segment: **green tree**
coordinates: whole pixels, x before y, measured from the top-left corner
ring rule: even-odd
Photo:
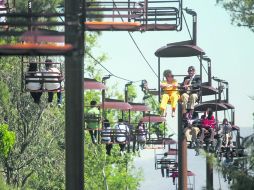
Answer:
[[[64,189],[65,179],[64,170],[65,172],[65,147],[64,132],[65,124],[64,109],[60,109],[56,107],[52,107],[47,104],[47,93],[43,94],[40,105],[34,104],[28,92],[22,92],[21,79],[22,81],[21,70],[21,61],[20,57],[0,57],[0,120],[3,120],[5,116],[8,117],[8,123],[9,129],[15,133],[15,143],[13,147],[9,148],[7,156],[0,160],[0,168],[2,169],[5,181],[12,186],[28,190],[35,189],[45,190],[51,189],[53,190]],[[131,154],[121,157],[118,154],[118,146],[114,146],[112,153],[115,156],[109,157],[106,156],[104,145],[93,145],[87,131],[85,134],[85,180],[87,189],[104,189],[106,184],[112,189],[120,189],[127,186],[131,190],[137,189],[141,179],[140,171],[136,171],[133,167],[132,161],[133,157]],[[56,7],[62,4],[63,0],[45,0],[43,1],[33,1],[33,12],[56,12]],[[85,56],[85,74],[100,81],[102,77],[101,72],[97,67],[97,62]],[[96,46],[99,33],[86,33],[86,52],[91,52],[94,46]],[[100,92],[90,91],[85,91],[85,104],[88,105],[91,100],[96,99],[99,103],[100,97]],[[27,1],[16,1],[16,11],[23,12],[27,10]],[[119,93],[117,90],[113,90],[112,95],[123,98],[123,93]],[[107,57],[103,54],[96,57],[99,61],[103,62]],[[110,111],[108,115],[110,120],[113,118],[114,112]],[[9,39],[1,39],[1,43],[5,40],[11,41]],[[11,39],[14,43],[16,39]],[[45,56],[40,58],[44,60]],[[58,58],[52,58],[57,60]]]
[[[254,0],[217,0],[217,3],[221,4],[230,14],[232,19],[232,23],[237,25],[240,26],[244,26],[249,27],[253,32],[254,30]]]

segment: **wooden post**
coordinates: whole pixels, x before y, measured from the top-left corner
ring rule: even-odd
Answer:
[[[84,8],[85,0],[82,1],[78,0],[65,0],[65,44],[71,44],[75,49],[69,54],[65,56],[65,113],[65,132],[66,154],[66,190],[84,190],[84,127],[83,129],[84,121],[84,24],[85,18],[82,16],[86,14]]]
[[[182,107],[181,103],[178,103],[178,162],[179,186],[179,190],[187,190],[187,145],[186,138],[184,134],[184,129],[182,119],[183,121],[182,112]]]

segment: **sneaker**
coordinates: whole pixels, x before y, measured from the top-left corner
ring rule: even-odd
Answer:
[[[62,108],[62,104],[59,103],[57,104],[58,108]]]
[[[175,117],[175,112],[172,112],[172,116],[171,114],[172,118]]]

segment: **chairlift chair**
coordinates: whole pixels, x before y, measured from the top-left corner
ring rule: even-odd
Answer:
[[[22,60],[22,64],[21,69],[22,67],[21,76],[23,77],[22,81],[23,80],[22,84],[28,84],[30,83],[37,84],[37,83],[41,85],[41,88],[36,90],[32,90],[28,88],[27,89],[27,85],[22,86],[22,92],[24,88],[26,90],[24,91],[35,92],[55,92],[64,91],[64,89],[62,86],[63,80],[64,82],[64,77],[62,69],[62,63],[58,62],[48,62],[24,61],[23,57]],[[48,72],[41,68],[43,64],[52,64],[59,65],[58,68],[59,66],[60,73],[56,72]],[[36,71],[24,71],[24,69],[27,64],[27,66],[30,64],[34,64],[39,65],[36,67],[40,69]],[[50,90],[45,88],[45,84],[51,84],[49,83],[59,84],[59,88],[52,90]]]
[[[193,172],[189,171],[187,171],[188,182],[187,186],[187,190],[195,190],[195,174]],[[176,190],[178,190],[178,181],[179,171],[173,171],[170,177],[174,178],[173,179],[175,178],[176,179],[175,183],[176,181],[175,186],[176,184]],[[193,180],[190,179],[192,178]]]
[[[94,2],[92,1],[86,2],[86,15],[87,19],[85,22],[86,30],[95,31],[144,31],[175,30],[180,31],[182,28],[182,0],[173,0],[151,1],[146,0],[138,2],[133,1],[111,2],[107,1],[99,2]]]

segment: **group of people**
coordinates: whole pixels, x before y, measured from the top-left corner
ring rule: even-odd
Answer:
[[[233,146],[232,141],[232,127],[226,118],[224,118],[222,123],[218,125],[213,114],[212,108],[208,108],[206,112],[202,115],[200,119],[199,118],[197,113],[195,111],[194,113],[191,120],[188,120],[188,125],[185,129],[185,135],[188,142],[190,142],[190,148],[198,148],[203,145],[204,141],[205,137],[206,138],[208,143],[211,143],[212,146],[217,152],[221,150],[223,143],[225,148],[230,148]],[[215,137],[217,141],[215,142]],[[198,141],[198,137],[199,135],[199,139]]]
[[[92,143],[96,144],[97,142],[99,131],[100,133],[101,142],[106,144],[106,153],[111,156],[111,150],[113,146],[113,144],[119,144],[120,149],[120,153],[121,155],[125,152],[126,146],[129,142],[131,137],[133,141],[133,151],[137,150],[136,149],[136,145],[137,143],[137,148],[138,150],[140,145],[142,146],[145,144],[146,140],[146,135],[144,123],[140,121],[135,130],[130,124],[129,126],[128,122],[124,122],[123,119],[119,119],[117,123],[112,127],[111,128],[110,123],[108,119],[104,119],[102,123],[103,123],[101,130],[100,127],[100,112],[96,101],[94,101],[94,100],[90,102],[90,108],[85,115],[86,127],[87,130],[89,131],[92,142]]]
[[[213,115],[213,110],[209,108],[199,120],[198,113],[194,112],[194,108],[198,101],[199,97],[199,93],[201,86],[201,80],[200,76],[196,75],[196,71],[193,65],[188,68],[188,74],[180,85],[175,78],[171,70],[165,70],[163,74],[165,81],[161,82],[160,87],[162,88],[163,92],[160,108],[162,112],[162,116],[166,116],[167,104],[171,104],[172,112],[171,116],[174,117],[177,104],[181,98],[183,119],[188,122],[184,132],[188,141],[191,142],[189,146],[196,147],[199,145],[203,145],[205,137],[209,136],[208,140],[213,146],[215,135],[217,140],[216,150],[220,150],[223,141],[226,147],[232,146],[231,138],[230,133],[231,135],[232,128],[226,117],[221,125],[217,125],[215,119]],[[199,142],[197,139],[198,135],[200,135]]]
[[[198,99],[198,94],[201,84],[201,79],[198,75],[197,77],[194,66],[190,66],[188,69],[188,76],[185,77],[182,83],[182,84],[179,85],[176,79],[174,79],[174,76],[171,70],[165,70],[163,74],[165,81],[163,81],[160,85],[160,86],[163,90],[164,94],[162,96],[160,107],[163,116],[166,116],[166,112],[167,104],[170,104],[172,108],[172,112],[171,116],[175,118],[175,112],[176,108],[179,98],[181,98],[182,102],[182,112],[185,117],[187,110],[190,115],[192,115],[194,111],[194,107]],[[179,86],[181,89],[180,91]]]
[[[42,72],[38,72],[38,64],[36,63],[30,63],[29,66],[28,71],[26,74],[26,89],[29,90],[32,97],[35,103],[39,105],[41,97],[43,90],[48,91],[48,102],[52,104],[54,95],[54,92],[57,92],[57,102],[58,106],[61,106],[62,102],[61,83],[58,78],[61,77],[61,73],[58,68],[54,67],[51,59],[47,59],[45,62],[45,68]],[[42,77],[47,76],[44,78]],[[50,78],[45,78],[48,77]],[[43,83],[41,82],[44,81]],[[44,82],[47,81],[49,82]]]

